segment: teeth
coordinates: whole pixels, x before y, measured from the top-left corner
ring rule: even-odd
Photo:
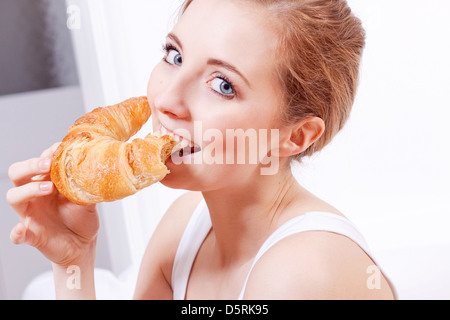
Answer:
[[[177,144],[173,149],[172,153],[174,153],[181,150],[181,149],[188,148],[192,148],[194,147],[200,149],[200,147],[193,142],[186,139],[170,131],[162,125],[160,125],[160,131],[161,135],[172,135],[175,139],[177,143]]]
[[[165,126],[160,125],[160,129],[159,132],[163,135],[169,134],[168,130],[164,127]]]
[[[173,134],[176,141],[177,142],[179,143],[184,140],[179,136],[175,134]]]
[[[174,137],[176,142],[180,143],[183,139],[183,138],[179,136],[174,133],[169,131],[168,129],[161,125],[160,124],[160,128],[159,133],[162,135],[170,135]]]
[[[179,142],[175,147],[175,149],[179,150],[187,147],[190,147],[191,145],[188,140],[183,140]]]

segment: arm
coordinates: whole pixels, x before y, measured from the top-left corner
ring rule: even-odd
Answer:
[[[51,156],[58,145],[54,146],[44,151],[40,158],[31,159],[11,165],[8,174],[15,187],[8,191],[6,198],[21,220],[12,230],[10,236],[12,242],[17,245],[26,244],[34,247],[53,263],[55,281],[56,297],[63,299],[94,299],[95,295],[93,274],[95,257],[95,250],[99,225],[98,215],[95,205],[85,206],[80,206],[70,202],[56,190],[55,186],[50,181],[49,172],[51,164]],[[69,290],[68,279],[71,275],[66,272],[70,266],[79,266],[81,274],[81,289]]]
[[[94,275],[95,259],[95,243],[93,243],[91,250],[86,257],[85,261],[81,261],[77,264],[66,266],[64,266],[52,263],[54,277],[56,300],[96,300]]]

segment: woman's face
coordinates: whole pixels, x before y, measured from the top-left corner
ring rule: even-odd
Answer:
[[[201,191],[207,191],[248,181],[256,174],[260,174],[261,162],[269,149],[270,140],[278,140],[270,129],[279,129],[280,98],[280,91],[275,70],[277,55],[276,49],[277,39],[267,22],[268,14],[262,7],[256,7],[239,1],[195,0],[188,8],[167,38],[165,58],[154,68],[148,86],[148,98],[152,111],[153,131],[173,132],[189,141],[190,145],[185,142],[183,152],[177,152],[167,164],[171,173],[162,182],[169,187]],[[248,142],[245,147],[242,141]]]

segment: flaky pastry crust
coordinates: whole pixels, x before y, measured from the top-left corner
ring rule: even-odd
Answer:
[[[71,128],[54,154],[51,170],[51,179],[60,193],[72,202],[82,205],[115,201],[131,195],[142,189],[162,180],[169,172],[165,164],[176,144],[174,137],[170,135],[158,136],[149,134],[143,139],[135,139],[130,144],[126,142],[140,130],[150,117],[151,111],[146,97],[130,98],[119,104],[107,107],[98,108],[78,119]]]

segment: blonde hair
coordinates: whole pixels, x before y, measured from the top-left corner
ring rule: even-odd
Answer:
[[[281,59],[277,71],[280,83],[282,87],[285,106],[282,119],[285,124],[294,124],[309,117],[320,117],[325,123],[325,130],[322,137],[301,154],[297,156],[298,161],[304,156],[309,156],[325,147],[339,131],[343,128],[349,117],[354,101],[358,84],[360,62],[365,44],[365,32],[360,21],[352,12],[345,0],[246,0],[266,7],[272,15],[274,24],[279,36],[279,50]],[[184,13],[193,0],[186,0],[180,12]]]

